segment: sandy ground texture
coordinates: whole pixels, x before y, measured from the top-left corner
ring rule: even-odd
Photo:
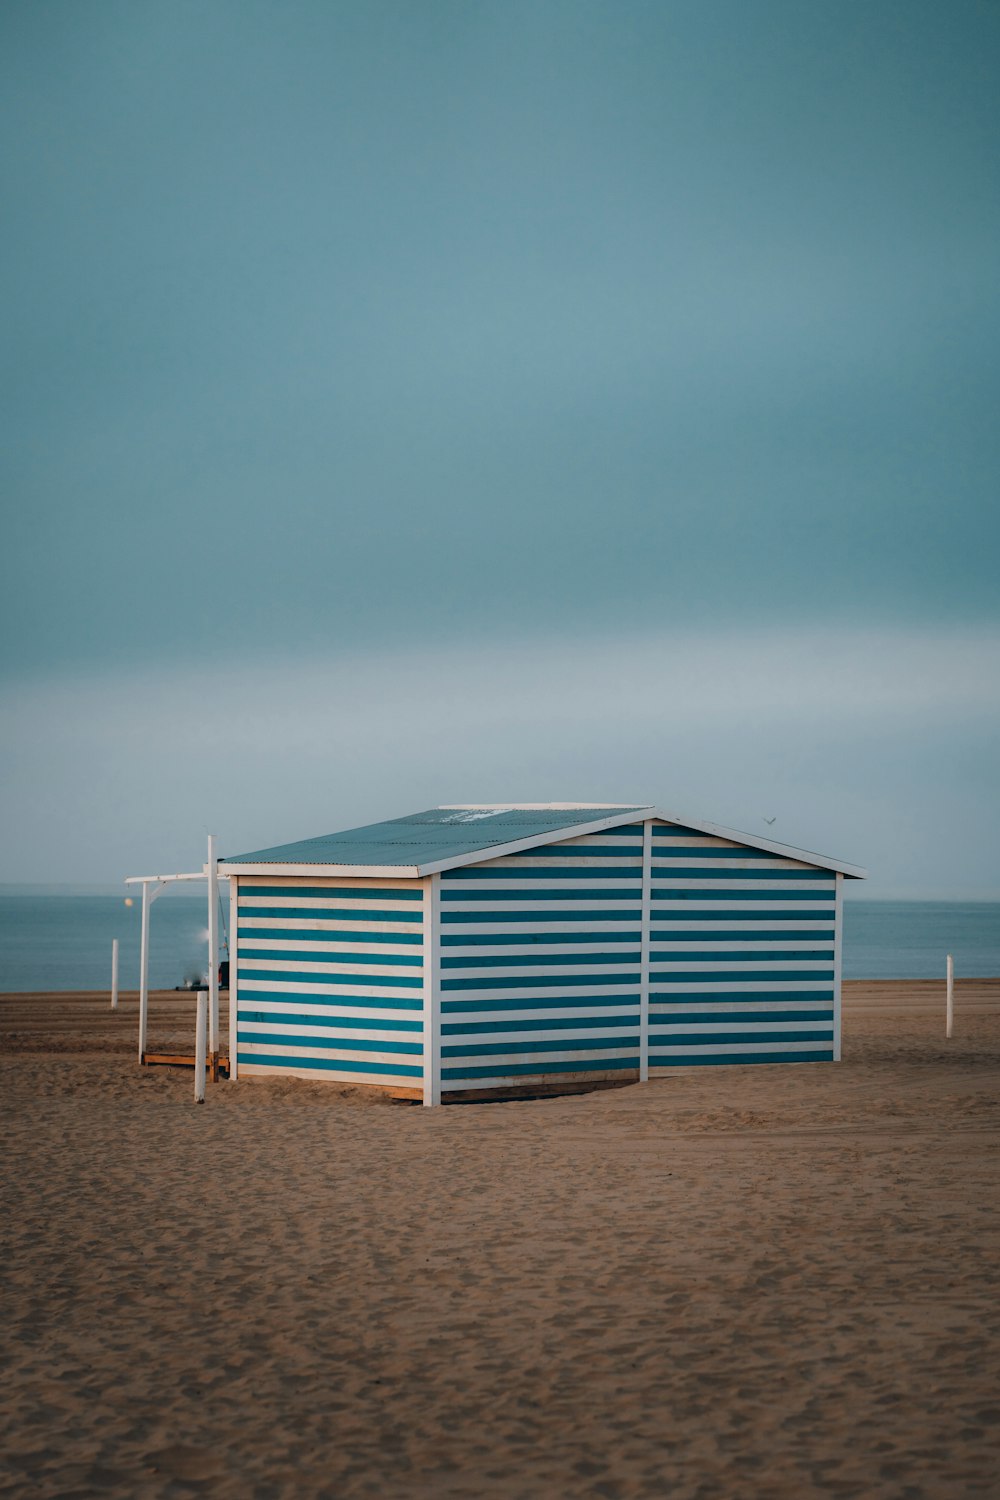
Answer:
[[[261,1080],[210,1085],[205,1106],[194,1106],[190,1071],[136,1067],[134,997],[112,1018],[105,998],[0,996],[4,1198],[0,1220],[0,1494],[5,1496],[446,1497],[910,1497],[996,1496],[1000,1490],[1000,1131],[1000,980],[959,983],[956,1037],[945,1042],[941,984],[848,985],[842,1064],[694,1070],[646,1085],[566,1098],[428,1110],[337,1085]],[[191,1043],[191,999],[156,997],[150,1046]]]

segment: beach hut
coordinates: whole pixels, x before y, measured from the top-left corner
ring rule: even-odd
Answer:
[[[376,1085],[430,1104],[483,1094],[552,1091],[644,1080],[682,1066],[827,1062],[840,1058],[842,881],[866,874],[852,865],[646,805],[521,804],[440,807],[377,824],[223,859],[217,873],[230,879],[230,1059],[233,1078],[273,1074]]]

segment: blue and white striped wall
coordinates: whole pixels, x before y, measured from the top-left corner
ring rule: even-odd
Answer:
[[[441,1090],[445,1093],[583,1078],[624,1079],[639,1071],[643,827],[638,823],[441,873],[440,923]]]
[[[300,1077],[358,1082],[423,1090],[424,892],[420,882],[240,877],[234,885],[236,943],[231,958],[230,1004],[237,1009],[237,1075],[286,1074]]]
[[[647,820],[412,880],[241,877],[231,883],[234,906],[231,1003],[235,1008],[237,1073],[288,1075],[376,1084],[420,1095],[427,1104],[466,1092],[585,1081],[630,1081],[684,1066],[833,1061],[840,1056],[841,876],[831,871],[673,824]]]
[[[839,877],[835,873],[671,824],[653,823],[651,846],[649,1015],[649,1063],[652,1074],[675,1066],[825,1061],[839,1057]]]

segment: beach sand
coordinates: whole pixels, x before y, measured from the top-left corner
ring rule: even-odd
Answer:
[[[955,1039],[945,1042],[940,983],[847,984],[842,1064],[692,1070],[642,1086],[563,1098],[429,1110],[349,1087],[268,1079],[210,1085],[205,1106],[193,1105],[190,1070],[137,1068],[135,997],[112,1016],[105,997],[0,996],[0,1063],[4,1142],[0,1266],[4,1358],[0,1386],[0,1494],[22,1496],[641,1497],[959,1497],[1000,1493],[1000,980],[959,982]],[[150,1048],[192,1047],[193,1003],[189,996],[155,996]]]

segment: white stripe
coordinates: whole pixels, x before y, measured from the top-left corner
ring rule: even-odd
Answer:
[[[447,873],[441,877],[448,891],[517,892],[529,897],[532,892],[553,889],[567,889],[572,897],[575,888],[586,888],[588,883],[612,891],[632,892],[640,890],[641,872],[637,868],[635,876],[624,878],[608,878],[595,871],[593,879],[589,881],[580,877],[560,878],[558,871],[553,871],[550,878],[536,879],[526,882],[513,874],[509,877],[486,879],[449,879]],[[452,902],[447,902],[448,907],[452,908]]]
[[[446,1048],[452,1045],[496,1045],[515,1041],[563,1041],[569,1047],[584,1035],[583,1031],[578,1035],[569,1029],[535,1030],[519,1031],[515,1023],[504,1032],[490,1033],[450,1033],[442,1035],[442,1047]],[[586,1038],[607,1039],[613,1043],[616,1038],[621,1042],[624,1028],[595,1027],[586,1029]],[[632,1023],[633,1031],[638,1032],[638,1017]],[[444,1060],[444,1066],[450,1065],[447,1056]],[[635,1050],[634,1045],[625,1051]]]
[[[400,933],[421,934],[420,921],[408,923],[400,921],[366,921],[353,918],[320,918],[311,916],[294,918],[266,918],[251,914],[243,917],[238,924],[240,935],[245,936],[260,932],[309,929],[318,933],[341,930],[357,934]],[[420,944],[400,946],[411,946],[419,951]]]
[[[792,957],[799,951],[813,952],[821,941],[817,939],[798,941],[760,939],[755,943],[750,940],[752,935],[748,934],[746,939],[728,940],[712,940],[706,936],[705,940],[666,943],[666,951],[679,957],[687,953],[699,953],[707,951],[723,955],[729,952],[754,951],[758,949],[777,952]],[[831,946],[831,963],[833,934],[828,938]],[[654,958],[653,963],[662,961]]]
[[[638,913],[642,887],[637,884],[629,891],[614,891],[604,898],[582,899],[573,891],[561,902],[551,900],[546,903],[547,908],[558,910],[564,906],[574,913],[606,911],[609,902],[616,902],[623,906],[627,903],[637,914],[630,924],[634,927],[639,921]],[[545,922],[545,909],[533,908],[529,893],[523,893],[525,898],[517,904],[508,900],[498,905],[482,901],[468,902],[451,900],[442,902],[442,933],[450,932],[451,928],[446,918],[452,913],[474,913],[484,916],[494,911],[502,913],[516,909],[531,911],[533,916],[537,914],[540,924]],[[533,922],[522,930],[553,930],[551,923],[548,927],[537,927]],[[566,930],[567,924],[555,923],[555,930]],[[571,930],[577,930],[585,925],[574,921]],[[604,928],[605,922],[595,923],[595,928]],[[498,926],[493,930],[505,930]]]
[[[772,1033],[792,1032],[810,1024],[805,1022],[789,1021],[785,1022],[769,1022],[737,1023],[739,1031],[745,1034],[748,1041],[759,1034],[763,1037]],[[701,1024],[671,1024],[669,1025],[657,1025],[652,1028],[654,1036],[662,1038],[690,1036],[705,1033],[705,1026]],[[832,1021],[811,1029],[821,1029],[832,1040]]]
[[[276,993],[299,993],[317,995],[342,996],[344,992],[343,986],[336,987],[323,983],[301,982],[285,982],[279,978],[254,980],[241,977],[239,982],[240,992],[243,996],[260,990]],[[382,999],[387,1002],[394,999],[421,1000],[421,990],[416,988],[404,990],[392,987],[372,987],[359,984],[351,986],[351,992],[357,995]]]
[[[781,991],[787,989],[813,991],[832,991],[833,980],[818,981],[806,980],[742,981],[735,984],[731,981],[711,982],[707,983],[700,980],[675,983],[654,980],[655,988],[660,993],[682,993],[691,990],[701,993],[726,992],[735,988],[748,993],[774,991]]]
[[[483,861],[467,868],[490,870],[501,868],[514,870],[529,869],[545,869],[556,872],[570,868],[602,869],[627,867],[641,870],[641,841],[637,841],[637,853],[617,856],[588,854],[581,857],[579,866],[575,866],[570,858],[541,855],[510,855],[497,860]],[[455,877],[447,872],[442,875],[442,880],[452,884]]]
[[[356,888],[365,894],[380,895],[387,892],[414,890],[413,880],[385,879],[343,876],[337,877],[313,876],[307,877],[300,876],[287,878],[277,877],[242,877],[240,881],[240,895],[252,895],[266,889],[285,888],[292,894],[304,885],[328,890],[333,894],[342,890]]]
[[[704,835],[671,835],[660,833],[655,824],[652,843],[653,855],[655,859],[657,848],[665,846],[669,847],[730,849],[746,847],[737,843]]]
[[[421,1010],[409,1011],[391,1007],[360,1007],[346,1003],[334,1003],[332,998],[321,1003],[298,1002],[293,1005],[258,999],[255,995],[245,996],[241,1006],[242,1011],[252,1010],[256,1013],[277,1018],[291,1014],[297,1014],[329,1018],[334,1021],[341,1017],[362,1020],[407,1020],[421,1024]],[[414,1035],[421,1035],[418,1030]],[[318,1002],[323,998],[317,997]]]
[[[568,1046],[566,1051],[533,1053],[527,1052],[504,1054],[481,1054],[469,1056],[442,1056],[442,1068],[447,1069],[464,1066],[469,1068],[482,1067],[498,1067],[516,1065],[533,1065],[571,1062],[580,1064],[580,1071],[587,1071],[590,1066],[599,1066],[601,1060],[638,1057],[637,1043],[626,1046],[611,1046],[597,1050],[581,1050]],[[487,1080],[479,1086],[491,1086]]]
[[[268,933],[257,933],[241,929],[240,936],[244,954],[256,947],[264,947],[271,951],[305,954],[327,954],[332,955],[369,953],[378,949],[378,956],[403,956],[409,952],[403,945],[381,944],[374,938],[363,943],[355,942],[283,939]],[[414,945],[411,951],[416,963],[398,966],[401,972],[412,970],[419,974],[422,961],[420,946]]]
[[[555,1020],[571,1016],[575,1019],[601,1018],[608,1015],[609,1009],[606,1003],[591,1004],[571,1007],[551,1008],[546,1007],[489,1011],[442,1010],[442,1024],[474,1024],[482,1022],[509,1022],[514,1026],[517,1022],[525,1020]],[[627,1007],[614,1007],[617,1013],[620,1009],[621,1018],[631,1026],[638,1025],[638,1010]]]
[[[654,978],[667,977],[676,972],[694,973],[707,976],[713,973],[745,972],[757,973],[774,969],[778,971],[791,967],[798,971],[811,972],[830,970],[832,975],[832,960],[814,960],[792,959],[786,962],[779,960],[751,960],[735,961],[709,960],[701,962],[682,959],[675,963],[669,963],[656,960],[652,963],[651,971]]]
[[[693,1045],[679,1046],[670,1050],[693,1056],[707,1056],[736,1053],[743,1054],[752,1059],[753,1054],[763,1051],[802,1052],[820,1049],[827,1050],[832,1044],[822,1040],[810,1042],[784,1042],[776,1049],[774,1041],[708,1045]],[[659,1065],[651,1058],[651,1072]],[[664,1050],[657,1047],[657,1051]]]
[[[240,1062],[240,1075],[269,1076],[284,1076],[328,1082],[341,1082],[398,1088],[411,1088],[418,1094],[421,1088],[421,1079],[417,1076],[400,1076],[367,1072],[361,1074],[344,1072],[334,1069],[319,1069],[304,1067],[253,1064]]]
[[[610,990],[619,995],[632,993],[632,985],[616,985],[612,987],[591,984],[593,985],[544,986],[544,994],[552,998],[570,998],[608,995]],[[471,988],[462,992],[461,997],[446,988],[442,992],[442,1001],[449,1001],[461,998],[466,1001],[477,1000],[521,999],[532,990],[530,986],[506,989],[498,988],[483,989]],[[633,988],[638,992],[638,978]],[[537,993],[543,987],[537,987]]]
[[[442,980],[446,982],[459,979],[516,978],[531,978],[565,976],[569,978],[581,975],[590,977],[592,982],[600,980],[602,972],[611,974],[634,973],[636,985],[639,980],[639,960],[637,954],[632,962],[622,961],[621,965],[563,964],[540,966],[475,965],[465,968],[448,968],[442,970]]]
[[[683,930],[698,934],[704,933],[707,939],[725,927],[750,938],[760,934],[762,929],[785,933],[789,939],[801,934],[804,924],[811,931],[821,932],[832,941],[836,924],[832,920],[818,917],[814,919],[804,912],[802,921],[793,922],[786,919],[786,914],[763,923],[753,922],[737,917],[730,919],[727,914],[729,909],[723,905],[720,909],[720,921],[710,921],[702,919],[682,922],[671,920],[667,925],[653,932],[653,942],[666,941],[664,935]],[[764,937],[759,936],[761,942],[767,941]],[[810,940],[803,941],[819,941],[823,939]]]
[[[778,1011],[810,1011],[809,1021],[802,1022],[808,1025],[814,1015],[828,1014],[832,1007],[831,1000],[755,1000],[751,995],[746,1001],[720,1002],[701,1004],[696,1000],[671,1003],[655,1002],[651,1005],[651,1015],[665,1021],[682,1011],[709,1018],[744,1014],[756,1006],[761,1012]],[[755,1020],[746,1024],[758,1024]]]
[[[729,879],[701,879],[694,877],[668,878],[654,871],[655,889],[702,891],[708,891],[724,889],[738,891],[756,891],[765,886],[768,891],[780,892],[791,891],[807,891],[814,895],[821,894],[833,898],[835,894],[835,882],[826,880],[804,881],[800,879],[758,881],[748,877]]]
[[[337,1061],[375,1062],[385,1067],[389,1060],[385,1053],[346,1048],[319,1049],[293,1044],[286,1045],[266,1042],[248,1042],[241,1046],[241,1052],[260,1053],[291,1058],[322,1058]],[[421,1068],[420,1053],[414,1054],[394,1054],[393,1059],[403,1066]]]
[[[241,1035],[266,1035],[280,1029],[282,1035],[300,1037],[307,1040],[311,1037],[322,1038],[333,1038],[344,1037],[344,1028],[333,1024],[325,1026],[315,1026],[296,1024],[281,1024],[279,1017],[272,1021],[241,1022]],[[413,1057],[420,1059],[422,1047],[422,1032],[387,1032],[379,1034],[380,1038],[406,1043],[414,1047]],[[371,1040],[360,1031],[357,1036],[358,1045],[364,1045]],[[409,1058],[410,1053],[398,1053],[399,1058]]]
[[[377,899],[352,897],[322,898],[288,897],[249,897],[241,895],[239,899],[239,910],[252,912],[257,907],[284,909],[291,908],[307,909],[310,914],[330,909],[344,909],[355,910],[360,914],[369,909],[388,910],[411,913],[415,920],[420,910],[419,904],[411,901],[394,900],[389,897]]]
[[[791,902],[781,899],[780,894],[773,900],[750,901],[737,899],[731,901],[711,903],[710,910],[720,916],[733,912],[780,912],[786,917],[796,912],[802,919],[813,920],[809,908],[813,904],[802,901]],[[652,904],[652,920],[655,925],[659,915],[688,912],[697,907],[700,916],[704,913],[697,903],[689,900],[658,899],[654,897]],[[830,909],[824,906],[823,913],[824,918]]]
[[[469,938],[494,935],[529,935],[535,933],[569,936],[573,934],[610,933],[625,939],[626,934],[634,934],[634,943],[638,944],[640,936],[639,917],[623,919],[619,916],[602,921],[550,921],[492,922],[487,925],[468,922],[451,924],[442,922],[442,936]],[[458,948],[443,944],[442,954]],[[482,912],[483,904],[477,903],[475,909]]]
[[[602,942],[591,945],[575,944],[493,944],[446,946],[442,948],[442,959],[462,957],[471,959],[476,957],[533,956],[549,955],[558,956],[575,956],[585,959],[589,953],[634,955],[637,963],[639,958],[639,943],[638,939],[628,942]],[[448,972],[446,967],[443,972],[447,978]]]
[[[249,957],[246,961],[249,967],[275,974],[294,974],[306,970],[332,976],[343,975],[357,975],[400,979],[420,977],[420,968],[411,973],[408,966],[401,966],[355,962],[326,962],[310,959],[307,964],[297,960],[261,959]],[[244,958],[246,955],[246,945],[244,944]]]
[[[655,848],[652,861],[654,878],[680,866],[687,869],[755,871],[768,870],[808,870],[816,867],[800,862],[771,858],[723,859],[699,855],[686,858],[657,858]]]

